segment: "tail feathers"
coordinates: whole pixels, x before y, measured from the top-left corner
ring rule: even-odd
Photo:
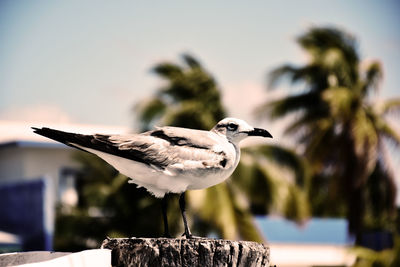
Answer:
[[[35,133],[46,137],[65,144],[72,147],[91,153],[95,154],[104,159],[100,154],[95,152],[102,152],[124,158],[129,159],[146,164],[150,165],[154,162],[161,164],[163,164],[164,159],[159,162],[150,155],[146,155],[146,151],[144,151],[140,146],[134,147],[130,149],[124,149],[120,150],[118,145],[109,140],[109,135],[89,135],[79,134],[61,131],[48,128],[38,128],[32,127]]]
[[[66,132],[49,128],[45,127],[41,128],[32,127],[34,133],[38,134],[56,141],[66,144],[66,145],[80,149],[80,148],[74,145],[75,144],[86,147],[90,147],[94,136]]]

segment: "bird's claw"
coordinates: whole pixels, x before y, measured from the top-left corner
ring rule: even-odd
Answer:
[[[182,237],[185,237],[187,239],[198,239],[202,237],[195,236],[190,233],[184,233],[183,232]]]

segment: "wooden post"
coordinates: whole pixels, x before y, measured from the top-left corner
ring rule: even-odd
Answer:
[[[269,249],[266,245],[254,242],[244,241],[234,241],[217,239],[199,238],[190,239],[180,238],[109,238],[103,241],[102,248],[112,249],[112,266],[139,266],[143,267],[164,266],[211,266],[248,267],[269,266]]]

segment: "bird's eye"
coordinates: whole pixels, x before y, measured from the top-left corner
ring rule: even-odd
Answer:
[[[238,125],[233,123],[229,123],[227,126],[227,129],[231,131],[236,131],[238,127]]]

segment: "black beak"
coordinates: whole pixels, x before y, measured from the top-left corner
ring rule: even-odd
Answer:
[[[254,130],[252,131],[247,132],[249,136],[259,136],[264,137],[273,138],[271,134],[266,130],[259,128],[254,128]]]

